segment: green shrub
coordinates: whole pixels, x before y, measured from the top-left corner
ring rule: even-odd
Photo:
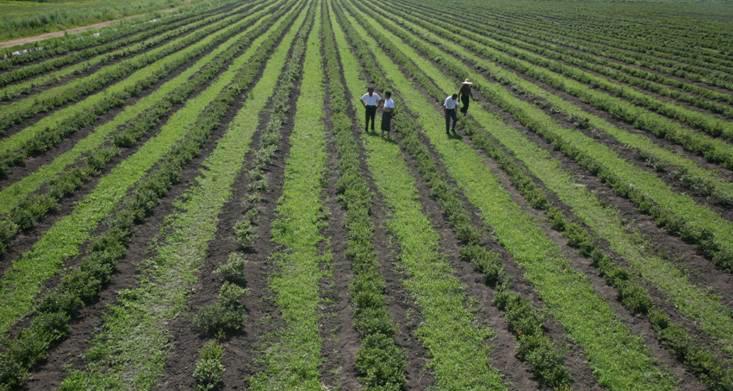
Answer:
[[[198,314],[194,317],[193,323],[198,330],[206,335],[219,338],[223,338],[242,330],[245,314],[244,306],[240,302],[246,291],[245,289],[229,282],[225,282],[220,289],[219,296],[215,303],[201,309]]]
[[[244,270],[246,262],[245,258],[238,253],[232,252],[225,263],[219,266],[215,271],[215,273],[221,276],[226,281],[241,287],[246,287],[245,271]]]
[[[196,390],[203,391],[207,391],[220,389],[223,384],[223,374],[225,370],[222,362],[223,350],[221,346],[214,341],[208,341],[201,349],[193,374],[196,386]]]

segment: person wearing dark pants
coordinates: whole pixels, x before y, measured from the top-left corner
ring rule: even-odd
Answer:
[[[386,133],[389,138],[391,127],[391,120],[394,113],[395,105],[394,101],[391,97],[391,92],[386,90],[385,95],[385,99],[383,105],[383,109],[381,121],[381,127],[382,137]]]
[[[471,88],[472,84],[468,79],[465,79],[460,88],[459,92],[459,96],[462,103],[461,111],[465,117],[469,108],[470,101],[473,97]]]
[[[456,133],[455,129],[457,121],[457,116],[456,112],[458,107],[458,94],[452,94],[446,98],[443,105],[444,106],[445,114],[446,132],[449,136],[451,131],[455,134]]]
[[[365,132],[368,132],[369,124],[371,120],[371,129],[374,133],[374,122],[378,104],[381,100],[380,96],[374,92],[374,87],[369,87],[366,94],[361,97],[361,101],[365,109]]]

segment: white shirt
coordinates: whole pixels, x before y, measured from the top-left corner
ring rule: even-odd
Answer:
[[[393,109],[395,108],[395,104],[393,99],[391,97],[384,102],[384,108]]]
[[[381,100],[381,98],[377,93],[373,93],[370,97],[368,93],[366,93],[361,97],[361,101],[365,103],[368,106],[377,106],[379,101]]]
[[[446,108],[444,109],[452,110],[456,109],[458,106],[458,101],[456,98],[455,100],[451,97],[453,96],[448,96],[445,100],[443,106]]]

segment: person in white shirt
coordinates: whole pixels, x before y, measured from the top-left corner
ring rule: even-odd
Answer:
[[[458,94],[454,93],[446,98],[443,105],[445,113],[446,132],[449,136],[451,129],[455,135],[455,128],[457,121],[457,114],[456,112],[458,108]]]
[[[386,131],[386,133],[389,138],[389,133],[391,129],[391,120],[394,113],[395,105],[394,101],[391,97],[391,92],[386,90],[385,95],[385,99],[383,103],[383,109],[381,121],[381,130],[383,137]]]
[[[378,105],[381,100],[380,96],[374,92],[374,87],[368,87],[367,93],[361,97],[361,101],[365,109],[365,132],[368,132],[369,123],[371,119],[371,129],[374,133],[374,123],[376,112]]]

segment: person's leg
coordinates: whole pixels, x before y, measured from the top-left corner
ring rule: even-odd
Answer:
[[[365,108],[365,132],[368,132],[369,114],[369,108],[367,105]]]
[[[445,110],[445,121],[446,133],[449,134],[450,126],[450,115],[449,110]]]
[[[371,118],[371,128],[372,132],[375,132],[375,124],[376,108],[377,107],[373,106],[370,114]]]
[[[467,95],[463,95],[462,97],[462,101],[463,107],[461,108],[461,112],[465,115],[466,115],[469,107],[470,101],[470,97]]]
[[[454,134],[457,122],[457,110],[452,110],[451,112],[452,122],[453,120],[452,126],[452,130]]]

